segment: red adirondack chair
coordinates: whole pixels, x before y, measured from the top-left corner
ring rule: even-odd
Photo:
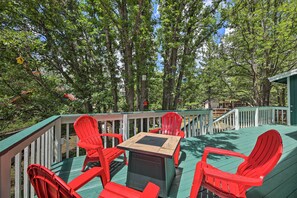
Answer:
[[[76,133],[80,140],[78,143],[78,146],[86,150],[86,157],[82,169],[83,172],[88,162],[93,162],[100,161],[101,166],[104,168],[105,174],[107,178],[107,181],[110,181],[110,170],[109,166],[112,161],[124,153],[124,161],[127,165],[127,161],[125,151],[116,147],[108,148],[104,148],[102,141],[102,137],[106,136],[118,139],[119,143],[123,142],[122,134],[114,134],[100,133],[98,129],[98,123],[96,119],[88,115],[82,115],[75,121],[74,126]],[[90,144],[99,146],[101,148],[99,152],[95,151],[97,150],[87,149]]]
[[[179,136],[183,139],[185,135],[183,131],[181,131],[181,128],[182,118],[178,113],[172,112],[168,112],[162,116],[161,127],[162,128],[158,128],[150,130],[149,132],[154,133],[159,133],[163,134]],[[176,168],[178,165],[180,149],[180,144],[179,144],[174,154],[174,161]]]
[[[97,176],[101,177],[102,184],[104,188],[102,192],[100,193],[99,198],[150,198],[157,198],[159,193],[160,188],[156,185],[152,183],[148,183],[146,187],[143,192],[137,191],[133,189],[111,182],[107,182],[105,174],[102,167],[95,167],[88,170],[73,180],[68,184],[65,182],[51,171],[45,167],[37,164],[32,164],[28,167],[27,171],[30,181],[34,188],[38,198],[46,198],[44,197],[53,198],[78,198],[82,197],[75,191]]]
[[[283,148],[281,136],[276,130],[269,130],[258,137],[257,141],[252,151],[248,157],[240,153],[216,148],[206,147],[203,154],[201,161],[197,163],[193,182],[191,191],[190,198],[196,198],[201,185],[220,197],[246,197],[246,192],[250,187],[262,185],[264,177],[275,167],[282,154]],[[222,171],[206,163],[208,153],[226,155],[243,158],[245,160],[238,167],[237,172],[233,174]]]

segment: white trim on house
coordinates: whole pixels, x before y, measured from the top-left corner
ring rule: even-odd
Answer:
[[[290,125],[291,125],[291,100],[290,95],[291,97],[291,92],[290,85],[291,87],[290,82],[290,78],[288,75],[287,80],[287,97],[288,105],[287,120],[287,124]]]
[[[293,70],[279,74],[269,78],[267,79],[271,82],[277,81],[283,79],[284,79],[293,75],[297,75],[297,69],[295,69]]]

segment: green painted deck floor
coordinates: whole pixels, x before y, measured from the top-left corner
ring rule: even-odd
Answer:
[[[297,197],[297,126],[266,125],[255,128],[247,128],[234,131],[223,132],[218,134],[187,138],[182,140],[181,147],[180,163],[179,168],[175,170],[177,174],[171,188],[169,196],[184,198],[189,196],[196,163],[200,160],[204,147],[209,146],[227,149],[240,152],[248,156],[252,149],[258,136],[269,129],[275,129],[280,132],[283,140],[284,150],[280,161],[273,171],[269,175],[265,177],[264,184],[259,187],[252,187],[247,193],[247,197],[255,198],[258,197],[280,198],[287,197]],[[71,158],[57,164],[53,165],[52,170],[55,172],[67,182],[71,181],[74,177],[79,176],[84,158],[82,155],[81,157]],[[241,160],[237,158],[214,155],[208,156],[208,162],[224,171],[235,172],[237,167]],[[93,198],[97,197],[102,189],[100,178],[96,178],[77,191],[83,197]],[[112,181],[124,185],[126,181],[127,166],[123,166],[122,158],[112,164]]]

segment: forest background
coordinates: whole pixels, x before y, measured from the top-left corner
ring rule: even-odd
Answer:
[[[52,115],[60,114],[119,112],[144,110],[144,101],[148,101],[150,110],[165,110],[201,108],[204,101],[214,99],[221,101],[241,101],[252,106],[286,106],[286,87],[269,83],[268,78],[282,72],[297,68],[297,1],[285,0],[209,0],[205,1],[191,0],[17,0],[1,0],[0,5],[0,131],[6,132],[24,128]]]

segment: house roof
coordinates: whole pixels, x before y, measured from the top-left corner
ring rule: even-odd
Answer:
[[[272,77],[268,78],[270,82],[275,82],[287,84],[287,77],[294,76],[292,75],[297,75],[297,69],[295,69],[293,70],[279,74]]]

